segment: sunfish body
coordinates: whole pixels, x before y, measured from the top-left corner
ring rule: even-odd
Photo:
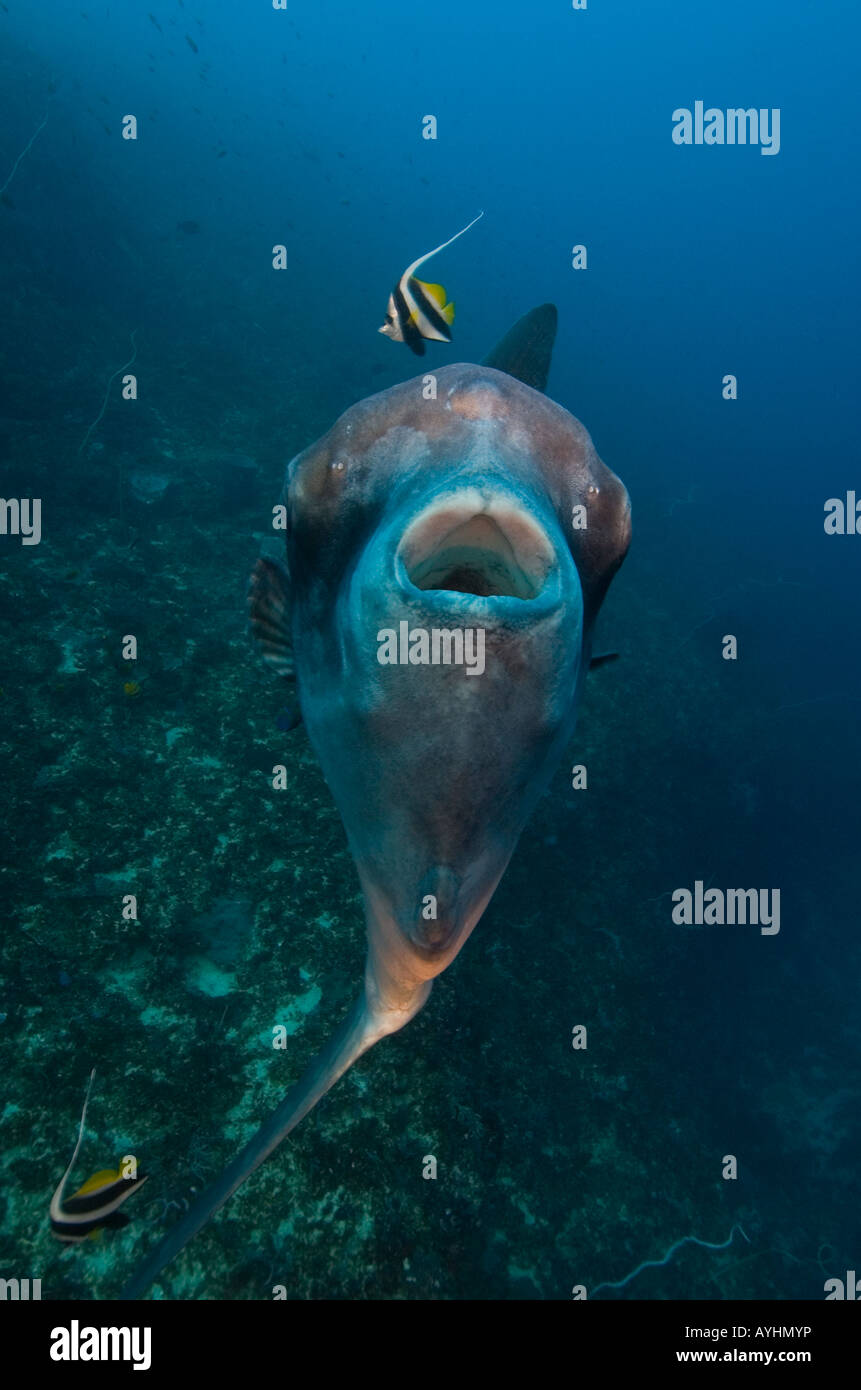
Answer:
[[[515,849],[520,832],[572,735],[598,609],[630,542],[629,504],[625,486],[599,459],[584,426],[534,388],[544,386],[555,328],[555,309],[545,306],[522,319],[484,365],[452,365],[436,373],[436,399],[428,399],[424,377],[407,382],[351,407],[324,438],[290,462],[285,483],[286,551],[281,560],[260,559],[252,583],[252,625],[269,661],[284,674],[295,673],[303,718],[346,827],[364,895],[368,948],[363,993],[331,1041],[241,1155],[168,1235],[125,1292],[135,1297],[364,1050],[407,1023],[427,1000],[433,980],[452,962],[480,918]]]

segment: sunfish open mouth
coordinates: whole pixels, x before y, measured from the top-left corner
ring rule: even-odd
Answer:
[[[454,591],[479,596],[507,596],[530,601],[538,596],[555,561],[552,545],[543,529],[530,515],[509,502],[498,499],[488,502],[477,492],[441,502],[420,514],[408,527],[397,551],[411,583],[418,589]]]

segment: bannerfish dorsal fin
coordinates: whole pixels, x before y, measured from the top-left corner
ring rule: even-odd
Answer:
[[[251,577],[248,598],[251,628],[263,657],[274,671],[289,679],[295,678],[291,637],[291,609],[289,576],[284,565],[262,554],[257,561]]]
[[[548,303],[534,309],[522,317],[496,345],[484,361],[484,365],[509,374],[528,386],[543,392],[546,388],[557,327],[558,316],[556,306]]]

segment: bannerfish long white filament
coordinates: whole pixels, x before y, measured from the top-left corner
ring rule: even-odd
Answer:
[[[129,1218],[117,1209],[147,1179],[146,1175],[138,1174],[136,1163],[125,1158],[117,1170],[102,1170],[92,1175],[70,1198],[64,1198],[65,1190],[78,1156],[84,1133],[86,1114],[95,1073],[94,1067],[90,1075],[83,1107],[77,1140],[71,1160],[51,1200],[50,1209],[51,1228],[54,1235],[65,1243],[78,1243],[105,1227],[114,1228],[127,1225]]]

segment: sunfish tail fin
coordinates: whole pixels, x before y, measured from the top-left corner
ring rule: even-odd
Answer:
[[[372,1029],[365,996],[358,1000],[331,1039],[253,1138],[210,1187],[202,1193],[132,1276],[120,1296],[124,1299],[137,1299],[146,1291],[159,1274],[349,1068],[380,1036],[380,1031]]]
[[[547,303],[532,310],[521,318],[497,344],[485,359],[483,365],[502,371],[541,392],[546,389],[557,328],[558,316],[555,305]]]

